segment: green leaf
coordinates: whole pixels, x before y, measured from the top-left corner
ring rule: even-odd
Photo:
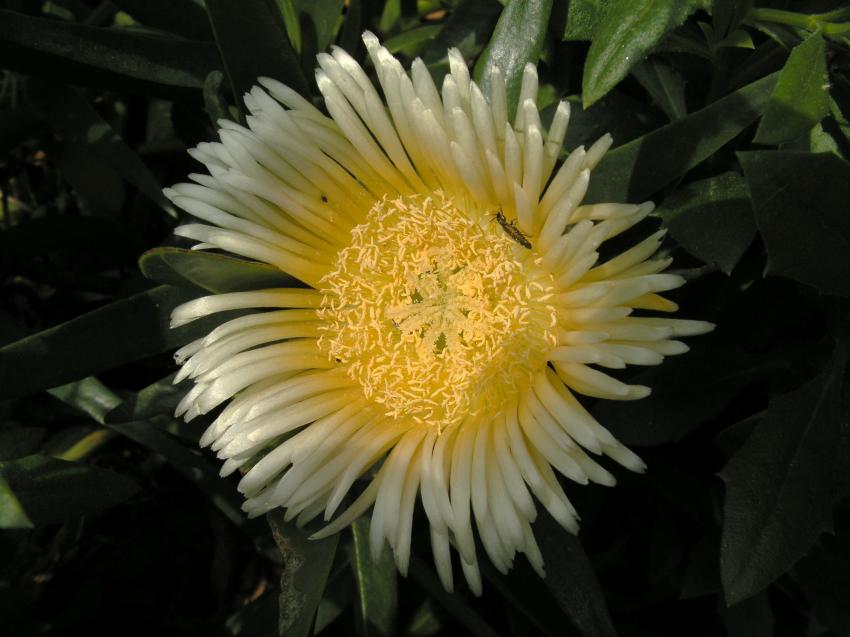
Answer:
[[[426,51],[435,51],[433,41],[443,28],[443,24],[430,24],[406,30],[388,39],[383,43],[386,49],[392,54],[397,55],[413,56],[427,45]]]
[[[296,53],[301,54],[302,49],[301,26],[295,0],[274,0],[279,12],[291,44]]]
[[[770,73],[778,73],[787,59],[789,51],[770,39],[762,42],[750,53],[746,57],[740,65],[731,70],[728,81],[728,90],[736,90]],[[729,52],[733,55],[741,53]]]
[[[775,363],[762,357],[752,356],[739,348],[717,343],[710,335],[690,344],[694,348],[685,355],[667,358],[663,365],[648,368],[631,377],[629,381],[652,387],[652,393],[646,398],[628,405],[629,409],[623,409],[623,405],[612,401],[599,401],[592,410],[593,415],[624,444],[649,446],[678,441],[702,425],[719,415],[726,405],[750,384],[763,379],[775,369]]]
[[[382,9],[378,23],[378,31],[382,33],[389,34],[409,28],[416,23],[418,16],[418,6],[419,2],[416,0],[384,0]]]
[[[222,88],[224,80],[224,76],[221,71],[215,70],[210,73],[206,78],[203,90],[204,104],[213,126],[217,128],[219,120],[224,119],[232,119],[229,110],[228,103],[222,92]]]
[[[434,42],[434,48],[426,53],[424,59],[428,64],[444,59],[446,50],[452,47],[458,48],[467,59],[477,56],[487,44],[502,11],[504,7],[496,0],[461,0],[452,11]]]
[[[335,534],[327,538],[315,541],[309,540],[309,532],[285,521],[283,512],[278,509],[267,515],[274,538],[281,552],[284,566],[280,588],[278,631],[281,636],[292,637],[306,637],[310,634],[317,608],[324,591],[337,548],[339,534]]]
[[[168,328],[171,311],[178,305],[197,297],[197,292],[166,286],[161,286],[112,303],[56,326],[26,337],[0,348],[0,399],[19,397],[62,384],[113,368],[119,365],[169,350],[209,332],[213,327],[234,316],[232,312],[210,316],[173,330]]]
[[[807,552],[820,533],[832,527],[833,490],[828,488],[835,463],[839,461],[836,451],[839,444],[841,411],[841,386],[848,355],[845,344],[840,344],[829,366],[817,377],[793,392],[773,398],[764,417],[738,452],[719,473],[726,485],[720,563],[725,597],[728,604],[737,603],[757,593],[786,571]]]
[[[69,462],[40,455],[32,455],[20,459],[0,462],[0,477],[15,496],[33,525],[38,526],[59,522],[100,511],[129,499],[139,490],[135,481],[128,477],[110,470],[94,466]],[[14,502],[5,499],[0,509],[4,511],[3,518],[8,515],[9,507],[14,507]],[[13,513],[9,518],[11,522],[24,522]]]
[[[668,64],[654,58],[650,59],[637,65],[632,69],[632,73],[641,85],[645,88],[656,105],[661,108],[671,121],[679,120],[687,115],[684,89],[685,85],[683,77]]]
[[[701,0],[611,0],[602,20],[594,30],[594,37],[585,62],[582,85],[583,101],[585,108],[596,102],[624,78],[633,66],[649,55],[667,34],[677,27],[702,4]]]
[[[339,45],[357,59],[362,59],[361,53],[364,49],[361,37],[362,33],[371,23],[371,14],[377,12],[377,0],[349,0],[339,40]]]
[[[830,153],[818,154],[778,151],[739,152],[739,158],[750,188],[757,225],[767,248],[768,258],[766,273],[791,278],[815,287],[824,293],[850,296],[850,277],[845,275],[850,269],[850,218],[847,213],[847,203],[850,199],[850,164]]]
[[[113,0],[113,4],[147,26],[175,33],[189,39],[202,40],[212,40],[212,34],[207,16],[202,4],[193,0],[169,0],[165,2],[152,2],[148,0]]]
[[[299,287],[303,285],[276,267],[267,264],[235,258],[218,254],[168,247],[159,247],[146,251],[139,260],[139,267],[145,276],[160,283],[184,287],[192,286],[216,293],[223,293],[277,287]]]
[[[603,18],[611,0],[570,0],[568,4],[566,25],[563,39],[570,41],[592,40],[597,29]]]
[[[790,141],[806,133],[818,122],[828,115],[830,110],[829,83],[826,66],[826,43],[820,33],[815,33],[793,49],[785,65],[781,71],[775,89],[756,132],[754,143],[769,145],[776,145]]]
[[[83,146],[102,161],[105,165],[116,171],[127,181],[164,209],[174,214],[172,205],[165,199],[158,181],[147,166],[81,94],[72,88],[46,82],[31,81],[28,85],[30,99],[35,109],[62,141]]]
[[[754,0],[711,0],[712,9],[711,10],[713,29],[719,39],[723,40],[733,33],[744,19],[747,13],[752,6]]]
[[[272,4],[274,0],[256,0],[252,2],[233,2],[229,0],[205,0],[216,40],[236,102],[241,107],[243,94],[256,84],[258,76],[266,76],[279,80],[305,96],[309,95],[308,84],[300,68],[298,58],[290,43],[283,21],[277,9]]]
[[[797,45],[800,39],[799,30],[794,27],[776,22],[757,21],[753,26],[759,31],[766,35],[778,45],[784,49],[790,50]]]
[[[561,608],[569,617],[584,637],[595,637],[616,636],[616,634],[601,587],[591,563],[583,549],[580,540],[561,527],[546,513],[542,511],[534,525],[535,532],[545,564],[546,574],[545,583]]]
[[[587,111],[582,108],[580,96],[573,95],[566,98],[570,105],[570,120],[565,139],[564,148],[570,151],[581,145],[589,146],[605,134],[609,134],[621,144],[633,140],[662,125],[664,121],[650,105],[635,99],[616,88]],[[550,121],[557,104],[552,104],[542,115],[545,121]]]
[[[485,95],[489,93],[489,70],[493,67],[499,67],[505,80],[509,118],[512,120],[515,113],[525,65],[530,62],[537,63],[543,47],[552,7],[552,0],[511,0],[501,14],[492,37],[487,47],[478,60],[475,67],[475,77]]]
[[[294,48],[311,62],[317,52],[325,51],[333,41],[338,27],[340,23],[344,4],[343,0],[275,0],[284,20]],[[292,37],[293,33],[297,33],[297,41]]]
[[[666,199],[656,214],[662,218],[672,238],[691,254],[708,264],[714,264],[729,275],[751,243],[757,232],[746,181],[736,173],[730,172],[689,184]]]
[[[331,574],[319,605],[316,609],[316,620],[313,626],[313,634],[318,635],[336,621],[342,613],[351,608],[354,603],[355,591],[346,569],[337,569]],[[277,608],[274,613],[277,615]]]
[[[62,448],[51,453],[55,457],[59,459],[74,462],[79,462],[92,455],[101,447],[106,444],[115,437],[116,433],[104,428],[100,428],[81,433],[73,439],[62,439]],[[50,442],[56,444],[55,439]]]
[[[429,637],[438,633],[442,630],[444,623],[436,612],[433,605],[430,600],[426,599],[419,606],[413,614],[408,625],[407,629],[404,634],[410,637]]]
[[[4,479],[0,471],[0,529],[11,529],[32,528],[34,525],[27,515],[20,502],[11,488]]]
[[[731,33],[718,44],[718,48],[724,47],[731,48],[755,49],[755,45],[749,33],[742,29],[737,29]]]
[[[836,121],[840,124],[846,127],[850,121],[850,79],[837,74],[834,78],[834,83],[831,92],[831,111]]]
[[[339,27],[342,23],[343,0],[273,0],[294,50],[300,57],[301,68],[305,78],[313,78],[317,54],[326,50],[335,38]],[[355,7],[356,14],[361,7]],[[359,39],[361,28],[357,35]],[[352,48],[351,53],[356,52]]]
[[[683,53],[702,58],[706,61],[712,63],[716,63],[716,56],[706,41],[703,33],[699,33],[692,29],[685,29],[683,28],[672,32],[660,43],[656,49],[658,52]]]
[[[644,199],[686,173],[709,157],[739,134],[757,118],[766,105],[776,80],[776,75],[770,75],[744,87],[702,109],[608,152],[592,174],[586,201],[591,203],[605,201],[636,201]]]
[[[478,637],[499,637],[499,633],[495,631],[470,603],[465,600],[463,596],[456,593],[449,593],[444,589],[437,576],[423,561],[412,555],[410,561],[409,571],[412,578],[424,589],[428,596],[441,606],[459,622],[469,634]]]
[[[339,570],[332,573],[316,611],[316,617],[312,634],[317,635],[332,624],[345,611],[352,606],[355,592],[349,577],[340,577],[344,571],[347,576],[347,571]],[[275,616],[277,616],[277,608],[275,608]]]
[[[64,403],[82,412],[99,424],[105,424],[107,414],[119,405],[121,401],[118,396],[94,377],[84,378],[84,379],[49,389],[48,393]]]
[[[193,384],[189,379],[175,385],[173,381],[175,372],[146,387],[127,398],[117,406],[106,414],[104,418],[107,423],[118,423],[149,419],[153,417],[172,414],[183,397],[191,388]]]
[[[350,526],[353,536],[351,565],[353,570],[358,597],[357,610],[357,633],[363,637],[396,635],[395,626],[397,610],[397,581],[396,569],[391,550],[385,545],[379,561],[373,563],[369,548],[369,516],[362,516]]]
[[[458,48],[465,59],[472,59],[478,56],[487,43],[503,7],[497,0],[462,0],[452,12],[424,54],[423,59],[435,75],[440,76],[434,71],[438,69],[444,74],[448,69],[447,50],[453,47]]]
[[[242,499],[230,483],[220,478],[217,471],[200,452],[189,448],[169,434],[143,421],[113,423],[107,415],[121,403],[120,398],[94,377],[51,389],[50,393],[59,400],[83,412],[99,423],[104,424],[111,430],[160,455],[180,473],[207,495],[212,503],[237,526],[245,526],[247,522],[240,508]]]
[[[214,45],[135,30],[91,27],[83,24],[33,17],[0,9],[0,55],[6,68],[31,75],[79,85],[102,87],[112,91],[121,90],[170,96],[185,95],[187,89],[200,90],[208,73],[222,65]]]
[[[830,116],[826,120],[817,124],[809,131],[808,142],[808,150],[813,153],[832,153],[839,157],[842,157],[841,147],[839,141],[840,137],[839,126]]]

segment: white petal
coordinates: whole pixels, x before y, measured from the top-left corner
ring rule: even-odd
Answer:
[[[451,464],[450,493],[453,516],[452,527],[463,562],[469,564],[475,560],[475,549],[470,517],[471,480],[472,460],[475,436],[475,427],[467,425],[460,425],[460,430],[454,442]]]

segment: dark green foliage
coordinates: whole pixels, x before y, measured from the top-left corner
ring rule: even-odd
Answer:
[[[323,594],[334,559],[339,539],[339,534],[317,541],[311,541],[307,530],[285,521],[283,512],[279,510],[267,515],[276,544],[280,551],[284,566],[280,582],[278,634],[282,637],[305,637],[311,634],[316,610]]]
[[[303,94],[308,92],[308,83],[298,65],[296,54],[288,38],[282,17],[277,11],[274,0],[257,0],[247,3],[235,3],[228,0],[208,0],[207,6],[217,43],[236,103],[241,105],[242,97],[255,83],[258,76],[268,76],[288,84]]]
[[[501,7],[497,0],[463,0],[452,13],[441,28],[426,52],[423,59],[433,68],[440,63],[446,63],[443,68],[447,71],[447,57],[446,53],[449,47],[457,47],[467,59],[476,57],[489,42],[496,22],[501,12]]]
[[[547,572],[545,583],[558,605],[582,635],[589,637],[609,637],[616,634],[602,590],[596,578],[592,565],[578,539],[573,536],[561,534],[557,523],[549,516],[544,513],[534,528],[541,536],[541,551],[545,560]],[[582,586],[576,586],[576,582],[582,582]]]
[[[0,479],[19,504],[25,517],[10,520],[5,501],[0,520],[0,528],[14,528],[22,526],[41,526],[65,521],[96,512],[126,500],[139,490],[132,478],[105,469],[35,454],[0,463]]]
[[[744,178],[733,171],[688,184],[666,199],[657,213],[663,220],[672,238],[690,253],[708,264],[716,264],[721,271],[729,275],[753,241],[757,231],[750,202],[749,192]]]
[[[767,76],[689,115],[617,148],[608,153],[595,171],[587,197],[589,201],[643,200],[710,157],[755,121],[764,108],[775,82],[775,76]]]
[[[847,343],[837,343],[833,359],[824,372],[795,391],[772,399],[767,412],[732,459],[720,473],[726,487],[721,555],[721,573],[727,602],[731,604],[744,600],[768,585],[804,555],[823,531],[832,531],[834,492],[829,488],[835,465],[844,460],[838,457],[841,428],[841,387],[847,361]]]
[[[0,14],[0,50],[5,68],[39,77],[108,89],[168,95],[185,94],[188,90],[200,88],[208,72],[221,65],[213,44],[180,39],[154,33],[92,27],[84,24],[26,16],[16,12],[3,10]]]
[[[486,72],[491,67],[498,67],[505,78],[507,101],[509,108],[509,120],[515,115],[525,65],[539,59],[544,43],[545,35],[553,4],[552,0],[529,0],[525,2],[509,2],[501,15],[489,43],[475,65],[475,78],[480,81],[481,89],[487,94],[488,84]]]
[[[587,57],[582,85],[584,107],[590,106],[622,80],[633,66],[654,50],[667,34],[682,23],[686,17],[699,8],[702,0],[609,0],[593,28],[591,44]]]
[[[369,550],[369,518],[364,516],[357,520],[351,527],[352,540],[350,557],[352,572],[357,588],[357,633],[363,637],[396,635],[396,625],[398,598],[397,593],[397,572],[391,551],[386,546],[378,562],[373,562]]]
[[[2,397],[6,398],[22,396],[168,350],[199,337],[224,320],[222,317],[211,317],[175,330],[168,330],[170,314],[177,305],[201,295],[192,289],[161,286],[109,304],[56,326],[14,342],[0,349]],[[46,366],[39,364],[48,358],[52,365]],[[93,343],[99,346],[88,350]]]
[[[829,113],[829,83],[826,65],[826,43],[821,33],[815,33],[796,47],[791,53],[786,64],[781,71],[776,87],[763,117],[758,126],[754,140],[758,144],[775,145],[791,141],[806,133]]]
[[[766,245],[768,258],[766,271],[772,274],[789,277],[813,286],[825,293],[850,296],[850,282],[845,275],[850,265],[850,218],[847,214],[847,202],[850,195],[850,163],[831,154],[817,154],[777,151],[752,151],[739,155],[753,195],[756,222]]]
[[[531,637],[589,636],[850,637],[850,379],[847,374],[850,325],[850,9],[841,1],[727,0],[239,0],[0,0],[0,439],[0,631],[4,635],[194,635],[206,637],[456,635]],[[548,572],[543,581],[521,556],[507,576],[483,561],[484,596],[472,597],[456,568],[455,593],[444,592],[431,563],[426,517],[417,508],[409,575],[398,575],[390,551],[371,561],[366,516],[338,535],[315,543],[276,512],[264,519],[246,519],[234,477],[220,479],[218,461],[196,444],[210,416],[185,424],[171,415],[190,384],[174,384],[173,351],[231,316],[222,314],[170,331],[167,318],[177,304],[206,294],[297,284],[274,267],[213,252],[192,251],[171,233],[180,217],[160,190],[198,169],[185,149],[214,137],[217,120],[242,117],[242,94],[263,74],[286,82],[319,106],[312,75],[315,54],[337,44],[363,62],[362,30],[371,29],[407,63],[421,56],[439,82],[447,70],[446,47],[457,46],[478,78],[492,64],[505,72],[510,100],[517,96],[525,63],[538,63],[544,126],[561,98],[572,104],[567,150],[612,132],[615,144],[592,174],[588,201],[656,201],[657,209],[621,246],[664,226],[668,231],[662,251],[689,283],[674,295],[681,316],[716,322],[715,332],[688,341],[693,350],[656,367],[622,371],[622,379],[652,387],[651,396],[633,403],[584,400],[592,414],[647,461],[648,473],[638,476],[608,465],[620,483],[612,489],[563,483],[582,520],[579,538],[568,535],[543,511],[533,526]]]
[[[301,285],[296,280],[270,265],[216,254],[169,247],[160,247],[144,252],[139,261],[139,269],[149,279],[174,286],[190,287],[194,286],[213,293],[219,293],[278,287],[297,287]]]

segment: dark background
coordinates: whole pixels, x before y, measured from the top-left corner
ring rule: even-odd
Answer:
[[[505,7],[496,0],[206,0],[0,0],[0,345],[0,516],[0,632],[4,635],[240,635],[352,635],[701,635],[819,637],[850,635],[850,448],[846,374],[850,285],[850,47],[850,13],[845,2],[762,2],[651,0],[516,0]],[[179,218],[159,190],[199,169],[185,149],[214,138],[217,118],[241,118],[237,98],[260,75],[273,75],[313,98],[313,56],[335,42],[363,61],[359,33],[369,27],[406,63],[421,55],[438,79],[446,72],[446,47],[458,46],[475,71],[500,63],[515,97],[522,63],[539,60],[544,120],[565,96],[573,110],[567,150],[611,131],[616,146],[593,174],[591,200],[656,200],[659,213],[636,228],[635,237],[666,225],[670,235],[663,247],[689,283],[674,295],[682,317],[713,321],[717,330],[689,341],[693,351],[656,367],[623,373],[655,391],[635,403],[587,403],[597,417],[650,465],[645,476],[615,470],[616,488],[564,486],[582,517],[581,535],[574,539],[543,514],[535,525],[549,575],[540,581],[521,556],[507,578],[485,564],[484,597],[474,599],[460,579],[453,596],[442,591],[431,566],[425,518],[417,512],[410,575],[398,577],[389,556],[372,565],[365,548],[368,520],[318,545],[276,517],[245,521],[233,480],[219,480],[215,459],[195,449],[203,423],[185,425],[169,416],[186,385],[171,388],[172,350],[210,328],[205,325],[168,331],[167,315],[179,301],[250,285],[271,274],[252,263],[191,253],[169,233]]]

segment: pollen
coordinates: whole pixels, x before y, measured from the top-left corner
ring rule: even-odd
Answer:
[[[365,222],[352,228],[350,245],[339,251],[334,269],[321,280],[322,303],[319,348],[361,386],[366,397],[395,419],[407,419],[440,432],[483,414],[497,412],[527,387],[555,344],[556,308],[552,305],[556,287],[552,276],[539,267],[540,258],[511,239],[493,220],[493,212],[474,208],[439,191],[393,198],[384,197],[371,208]]]

